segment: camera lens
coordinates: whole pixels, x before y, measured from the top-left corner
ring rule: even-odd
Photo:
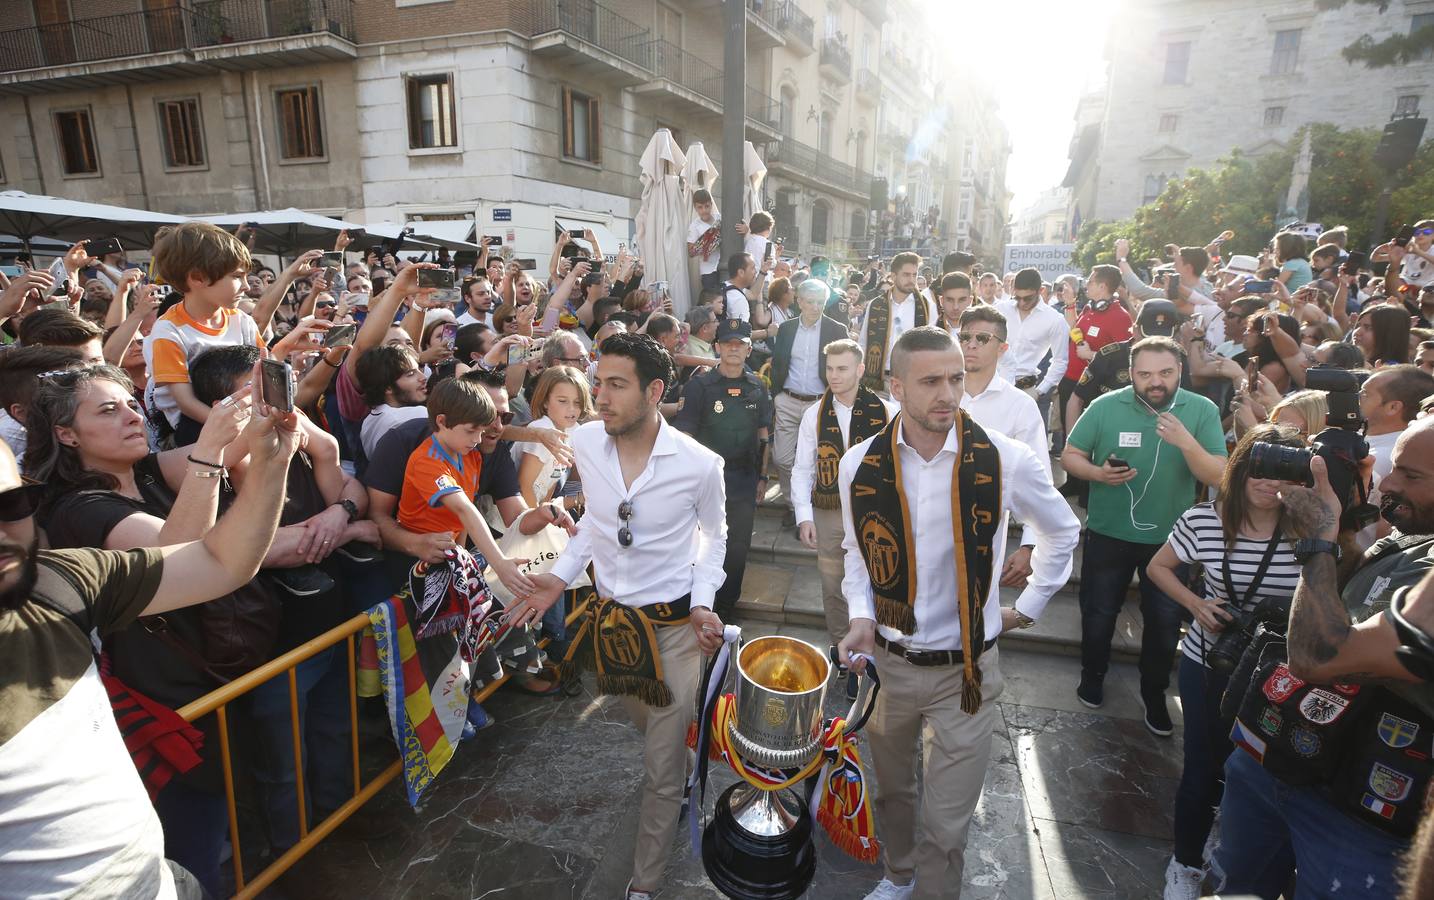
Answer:
[[[1291,447],[1265,442],[1255,442],[1251,448],[1251,460],[1250,477],[1299,483],[1308,483],[1310,476],[1310,462],[1313,456],[1312,451],[1305,448]]]

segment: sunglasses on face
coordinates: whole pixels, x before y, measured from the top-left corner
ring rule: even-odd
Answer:
[[[633,509],[631,501],[625,500],[620,503],[618,510],[618,516],[623,523],[618,532],[618,541],[621,547],[626,548],[630,547],[634,541],[628,523],[632,515]]]
[[[984,346],[998,339],[993,335],[988,333],[966,332],[959,332],[958,339],[961,344],[969,344],[973,342],[979,346]]]
[[[26,482],[0,493],[0,523],[10,523],[20,521],[33,515],[37,505],[42,485],[35,482]]]
[[[498,423],[504,426],[510,425],[513,421],[515,417],[515,413],[511,411],[507,411],[497,414],[497,419]]]
[[[1434,227],[1427,227],[1425,228],[1418,229],[1413,233],[1417,236],[1423,236],[1434,235]]]

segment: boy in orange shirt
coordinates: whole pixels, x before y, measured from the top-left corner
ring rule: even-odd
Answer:
[[[418,534],[449,533],[457,546],[464,546],[465,535],[515,597],[527,597],[533,590],[532,580],[519,568],[529,560],[505,557],[498,548],[485,521],[473,502],[478,490],[482,461],[479,445],[483,432],[497,415],[488,391],[476,382],[451,377],[437,385],[428,397],[427,408],[433,434],[413,451],[407,462],[397,512],[399,526]],[[499,657],[512,658],[517,680],[525,683],[541,671],[543,657],[526,629],[511,629],[492,649],[473,662],[471,686],[475,689],[503,675]],[[463,740],[494,721],[475,700],[470,700]],[[483,560],[478,560],[478,573],[484,570]]]
[[[413,451],[407,462],[397,513],[397,522],[408,531],[420,534],[450,532],[456,545],[463,544],[464,534],[498,575],[500,581],[517,597],[527,596],[533,589],[533,582],[519,568],[528,560],[508,558],[501,553],[473,499],[477,493],[483,457],[478,448],[483,432],[497,416],[489,394],[481,385],[460,379],[448,379],[440,383],[428,397],[427,408],[433,434]]]

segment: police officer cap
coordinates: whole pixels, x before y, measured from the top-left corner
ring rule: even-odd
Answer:
[[[715,339],[716,344],[738,339],[750,342],[751,338],[751,327],[749,323],[741,319],[732,318],[721,320]]]
[[[1137,324],[1145,336],[1172,336],[1182,319],[1174,303],[1163,299],[1153,299],[1143,302],[1137,320]]]

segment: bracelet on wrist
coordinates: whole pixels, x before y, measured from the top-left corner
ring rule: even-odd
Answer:
[[[210,462],[196,458],[192,455],[187,455],[187,461],[193,464],[206,467],[214,470],[225,471],[226,467],[222,464]]]

